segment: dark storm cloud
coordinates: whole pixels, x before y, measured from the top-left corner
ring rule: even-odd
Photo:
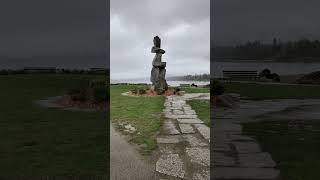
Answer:
[[[108,5],[106,0],[56,0],[52,1],[44,0],[6,0],[1,2],[0,7],[0,46],[1,66],[5,62],[19,65],[19,63],[24,62],[23,65],[28,65],[28,61],[32,63],[35,67],[37,64],[63,66],[67,64],[70,66],[79,66],[79,64],[85,66],[90,66],[91,62],[95,66],[107,66],[106,52],[106,48],[108,33],[108,15]],[[34,56],[44,58],[41,60],[31,60]],[[58,57],[54,61],[52,57]],[[79,57],[77,61],[75,57]],[[51,57],[46,59],[45,57]]]
[[[217,45],[222,44],[232,44],[249,40],[254,40],[271,41],[273,37],[277,37],[283,40],[293,40],[303,38],[320,38],[320,20],[319,22],[320,13],[319,9],[320,5],[320,1],[314,0],[309,0],[305,1],[301,0],[214,0],[211,4],[212,17],[211,21],[212,25],[212,34],[211,39],[213,40],[213,44]]]
[[[124,78],[129,78],[146,77],[150,76],[151,64],[154,54],[151,54],[150,49],[153,44],[152,40],[155,35],[159,35],[162,40],[162,48],[166,50],[166,54],[163,56],[163,60],[168,62],[167,75],[180,75],[200,73],[209,73],[210,45],[210,0],[165,0],[161,1],[151,0],[141,0],[137,1],[127,0],[111,0],[111,32],[110,36],[111,42],[110,52],[111,74],[111,78],[115,79]]]

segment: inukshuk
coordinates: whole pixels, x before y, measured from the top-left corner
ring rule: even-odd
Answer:
[[[155,53],[155,56],[152,63],[153,67],[151,72],[151,76],[152,88],[154,90],[159,94],[161,94],[167,90],[168,88],[167,81],[166,83],[165,77],[166,71],[165,66],[166,68],[166,62],[162,62],[162,54],[166,53],[165,52],[164,50],[160,48],[161,44],[161,39],[157,36],[155,36],[153,40],[154,45],[151,50],[152,53]]]

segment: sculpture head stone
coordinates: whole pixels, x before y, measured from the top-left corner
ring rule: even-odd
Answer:
[[[155,36],[153,40],[154,46],[160,48],[161,44],[161,39],[157,36]]]

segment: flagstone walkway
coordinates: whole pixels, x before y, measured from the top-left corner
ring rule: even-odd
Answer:
[[[156,171],[162,178],[162,180],[180,179],[197,180],[208,180],[210,176],[209,170],[210,160],[210,151],[209,147],[210,141],[210,128],[204,124],[198,117],[196,113],[186,102],[187,100],[196,99],[201,99],[210,100],[210,93],[191,93],[180,96],[175,95],[167,97],[164,110],[165,120],[161,133],[158,135],[157,140],[160,151],[159,158],[156,163]]]
[[[215,108],[212,112],[211,122],[213,134],[213,150],[211,150],[212,156],[212,166],[211,170],[213,175],[212,179],[219,180],[275,180],[280,179],[280,171],[277,169],[277,165],[268,152],[263,152],[256,140],[250,137],[242,135],[242,129],[241,122],[260,121],[258,117],[263,115],[281,111],[293,107],[307,105],[313,105],[320,104],[320,100],[315,100],[307,99],[303,100],[286,99],[282,100],[247,101],[241,101],[240,106],[236,108],[231,108],[227,109],[221,108]]]

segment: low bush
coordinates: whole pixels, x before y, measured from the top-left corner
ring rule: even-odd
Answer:
[[[8,75],[8,71],[6,70],[0,70],[0,75]]]
[[[211,81],[212,95],[221,95],[225,92],[225,88],[220,82],[216,80],[213,80]]]
[[[101,79],[97,79],[95,80],[91,80],[89,83],[89,87],[93,88],[98,87],[107,87],[107,83],[106,80],[101,80],[103,79],[99,80]]]
[[[157,88],[156,91],[158,95],[160,95],[164,93],[165,91],[165,89],[163,88]]]
[[[85,101],[89,99],[88,96],[88,91],[86,89],[83,89],[79,90],[72,90],[68,92],[68,94],[73,101]]]
[[[94,87],[92,91],[93,95],[93,98],[95,102],[101,102],[108,101],[109,99],[109,92],[108,94],[109,88],[105,87],[95,87],[95,89]]]
[[[175,91],[175,92],[179,92],[181,89],[178,87],[174,87]]]
[[[134,94],[145,94],[148,92],[146,91],[150,89],[147,87],[143,87],[139,86],[135,88],[130,91]]]

